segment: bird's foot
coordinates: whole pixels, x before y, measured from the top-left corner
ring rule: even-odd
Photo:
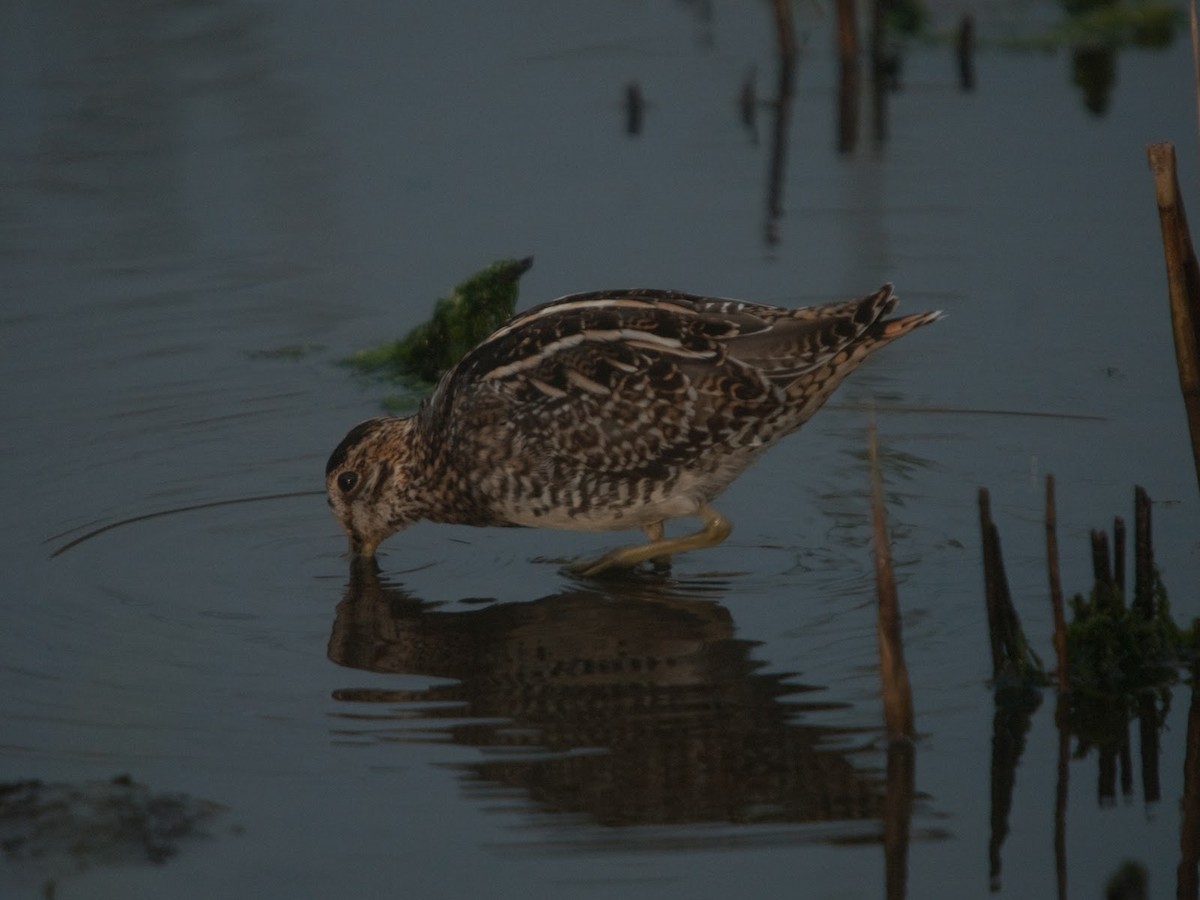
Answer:
[[[731,532],[732,527],[728,520],[713,508],[705,504],[698,512],[704,526],[698,531],[678,538],[664,539],[662,522],[652,524],[644,529],[651,539],[649,543],[618,548],[595,560],[585,561],[571,566],[567,569],[573,574],[585,577],[594,577],[615,569],[628,569],[646,561],[651,561],[656,570],[669,570],[672,556],[679,553],[716,546],[725,540]]]

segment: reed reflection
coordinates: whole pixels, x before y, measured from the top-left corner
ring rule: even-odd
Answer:
[[[1180,860],[1177,870],[1177,898],[1195,898],[1200,895],[1200,664],[1192,664],[1190,702],[1187,724],[1182,796],[1181,801]]]
[[[818,689],[792,683],[786,674],[761,671],[763,664],[750,657],[754,642],[735,638],[730,612],[703,592],[661,582],[624,583],[618,590],[576,587],[527,603],[498,603],[463,611],[420,600],[367,565],[355,567],[338,609],[327,653],[332,661],[349,668],[450,678],[454,682],[419,690],[343,689],[334,694],[338,700],[391,706],[393,718],[376,714],[355,736],[507,749],[506,755],[461,766],[473,786],[517,789],[537,811],[581,814],[602,825],[706,823],[861,823],[865,828],[814,829],[809,839],[880,840],[884,786],[880,777],[855,766],[848,731],[804,722],[832,706],[805,697]]]
[[[1060,695],[1056,700],[1054,713],[1057,730],[1057,776],[1053,814],[1053,853],[1055,861],[1056,897],[1069,897],[1067,847],[1069,781],[1072,760],[1090,770],[1089,757],[1095,754],[1095,798],[1098,809],[1115,806],[1118,788],[1125,803],[1138,799],[1150,810],[1163,799],[1158,761],[1173,691],[1163,688],[1127,694],[1092,696],[1077,694]],[[1001,890],[1002,848],[1008,833],[1017,773],[1034,716],[1043,700],[1038,690],[1009,688],[997,690],[993,723],[991,774],[991,836],[989,844],[989,874],[992,893]],[[1194,762],[1186,762],[1184,777],[1184,796],[1179,806],[1185,815],[1181,830],[1180,896],[1196,896],[1182,891],[1185,873],[1194,872],[1198,849],[1187,822],[1200,820],[1195,798],[1189,800],[1187,787]],[[1200,754],[1200,743],[1192,731],[1193,721],[1190,717],[1185,756],[1192,761]],[[1137,722],[1137,756],[1140,764],[1135,771],[1131,724]],[[1196,708],[1194,695],[1192,717]]]

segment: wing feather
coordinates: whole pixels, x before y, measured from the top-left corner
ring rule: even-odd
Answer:
[[[638,289],[571,295],[529,310],[495,331],[445,376],[429,406],[444,412],[443,428],[469,421],[476,428],[501,430],[521,441],[532,456],[577,459],[581,465],[611,471],[632,471],[697,460],[718,443],[728,449],[761,446],[795,427],[809,414],[796,418],[794,392],[813,380],[812,406],[818,406],[843,376],[837,361],[851,352],[865,356],[871,344],[890,339],[883,321],[896,303],[890,284],[865,299],[795,310],[669,291]]]

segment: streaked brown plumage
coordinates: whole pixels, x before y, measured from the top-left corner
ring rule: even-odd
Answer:
[[[578,569],[585,575],[720,543],[731,531],[728,522],[709,505],[759,454],[812,417],[841,381],[875,350],[940,316],[935,311],[885,320],[897,303],[890,284],[864,299],[794,310],[670,291],[639,289],[569,295],[518,315],[488,337],[443,376],[433,394],[411,418],[376,417],[353,428],[330,457],[325,474],[329,503],[350,537],[352,553],[371,557],[381,540],[417,520],[478,525],[532,525],[597,531],[641,527],[651,543],[619,549]],[[664,520],[697,515],[705,525],[697,534],[663,540]]]

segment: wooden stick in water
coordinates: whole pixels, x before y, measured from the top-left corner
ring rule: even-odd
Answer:
[[[1200,484],[1200,268],[1194,250],[1178,185],[1174,147],[1170,142],[1149,144],[1147,153],[1154,180],[1165,258],[1170,306],[1178,372],[1187,415],[1197,477]]]
[[[871,502],[874,558],[878,601],[877,610],[877,625],[885,723],[890,741],[911,740],[915,733],[911,686],[903,652],[900,611],[890,551],[883,497],[882,478],[879,464],[877,432],[873,422],[868,431],[868,451],[871,479]]]
[[[1126,598],[1125,555],[1126,532],[1124,519],[1117,515],[1114,519],[1113,530],[1113,564],[1114,568],[1113,577],[1115,586],[1123,598]]]
[[[1060,696],[1069,690],[1069,673],[1067,651],[1067,641],[1063,594],[1059,567],[1057,537],[1057,522],[1054,475],[1046,475],[1046,501],[1045,522],[1050,593],[1051,597],[1054,627],[1053,641],[1056,655],[1057,675],[1057,686]]]
[[[1144,488],[1135,485],[1135,548],[1134,599],[1131,607],[1145,619],[1150,619],[1154,614],[1155,605],[1154,596],[1154,567],[1152,539],[1151,502]]]
[[[998,550],[995,526],[990,516],[990,495],[988,489],[980,487],[978,493],[986,603],[994,680],[999,678],[1004,669],[1004,661],[1001,606],[1001,596],[1004,576]]]
[[[1090,534],[1092,546],[1093,574],[1097,585],[1110,585],[1112,581],[1108,537],[1102,529],[1092,529]]]

